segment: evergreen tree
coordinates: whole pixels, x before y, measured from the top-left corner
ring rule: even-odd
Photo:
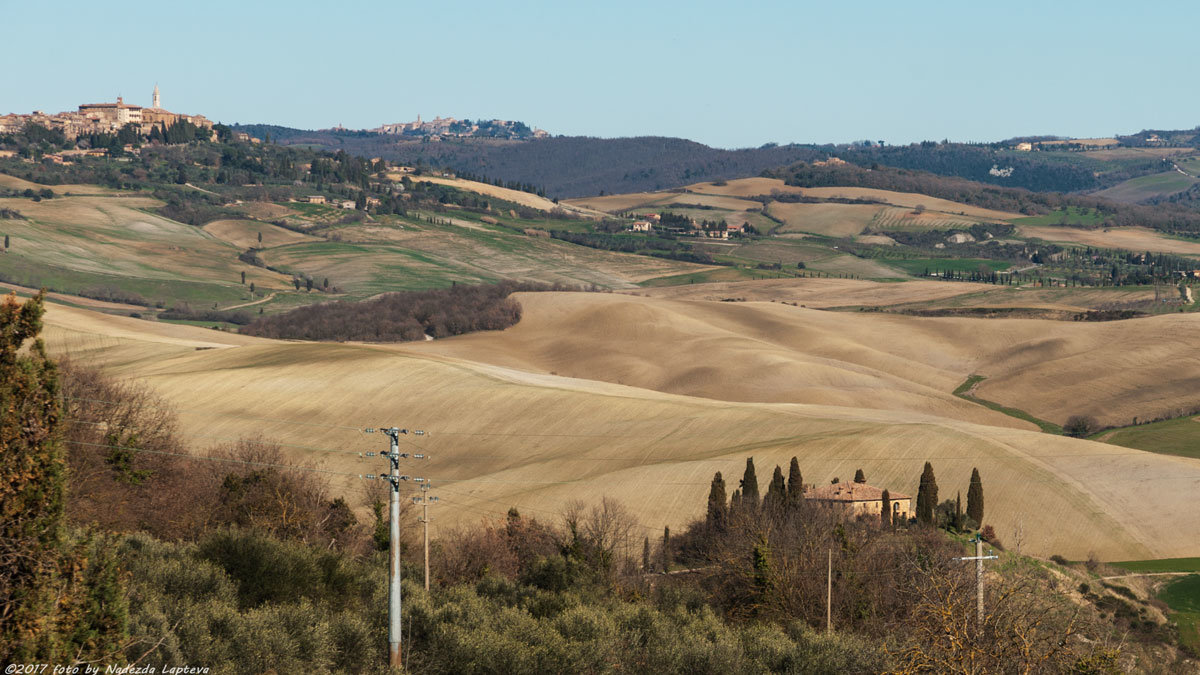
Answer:
[[[263,240],[262,232],[260,230],[257,234],[257,242],[261,244]]]
[[[651,548],[648,536],[645,536],[642,556],[642,568],[643,572],[651,572]]]
[[[7,233],[4,238],[4,247],[7,251],[10,247],[10,237]]]
[[[751,511],[757,511],[760,505],[760,497],[754,465],[753,458],[747,458],[746,467],[743,478],[740,483],[741,487],[741,502],[744,509]]]
[[[970,481],[967,498],[967,517],[975,523],[977,527],[981,527],[983,522],[984,508],[984,499],[983,488],[981,478],[977,468],[973,468]]]
[[[706,516],[706,524],[709,529],[716,531],[724,531],[727,521],[725,483],[720,472],[716,472],[711,484]]]
[[[246,280],[246,275],[245,271],[241,271],[241,284],[245,286]]]
[[[953,528],[957,531],[962,529],[963,516],[961,498],[961,491],[956,494],[955,509]]]
[[[917,498],[917,521],[927,524],[934,524],[934,511],[938,502],[938,494],[936,481],[931,464],[926,462],[920,480]]]
[[[787,493],[785,481],[782,472],[781,468],[777,465],[774,470],[773,476],[768,488],[767,494],[764,500],[764,508],[771,513],[781,513],[786,506],[787,502]]]
[[[40,293],[21,305],[11,293],[0,307],[0,561],[0,660],[6,663],[94,661],[117,654],[128,628],[128,605],[110,542],[69,541],[64,510],[68,472],[59,437],[60,408],[58,372],[39,337],[44,296]]]
[[[798,458],[794,456],[790,460],[789,474],[787,488],[787,496],[789,508],[796,509],[802,504],[804,487],[801,472],[799,467]]]
[[[306,290],[307,292],[311,292],[313,287],[313,281],[310,277],[305,280]]]
[[[739,489],[735,489],[730,498],[729,511],[728,513],[730,518],[731,518],[740,512],[741,508],[741,493]]]
[[[892,513],[890,495],[890,491],[884,488],[881,498],[881,514],[880,512],[882,526],[889,527],[892,525]]]
[[[664,527],[660,552],[660,561],[661,571],[665,573],[670,571],[670,567],[672,559],[671,550],[670,532],[669,527]]]
[[[856,470],[854,478],[854,483],[862,484],[866,483],[865,475],[862,469],[860,468]]]

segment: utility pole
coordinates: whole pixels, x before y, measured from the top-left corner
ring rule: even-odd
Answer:
[[[977,626],[982,627],[984,620],[984,587],[983,560],[998,559],[997,555],[993,554],[985,556],[983,554],[983,542],[981,537],[978,533],[974,540],[976,551],[976,555],[972,557],[961,557],[956,559],[963,561],[976,561],[977,591]]]
[[[831,549],[827,551],[828,555],[827,578],[827,634],[832,634],[831,617],[832,582],[832,553]]]
[[[424,584],[425,590],[428,594],[430,587],[429,541],[429,507],[431,502],[437,502],[439,497],[433,496],[429,496],[428,492],[431,486],[428,482],[424,482],[421,487],[422,495],[418,497],[413,497],[413,502],[417,504],[421,504],[423,509],[423,515],[419,520],[424,524]]]
[[[401,611],[402,607],[401,582],[399,514],[399,486],[401,481],[415,480],[406,475],[401,475],[399,471],[399,462],[401,458],[410,458],[409,453],[399,453],[399,438],[401,434],[409,434],[410,430],[392,427],[377,429],[390,438],[390,448],[386,456],[390,462],[390,471],[386,478],[391,485],[390,498],[389,584],[389,664],[393,667],[402,667],[401,653],[402,649]],[[413,431],[413,435],[424,435],[424,431]],[[416,459],[424,459],[424,455],[411,455]],[[416,482],[424,482],[424,478],[415,478]],[[366,433],[373,433],[375,429],[366,429]],[[369,473],[367,478],[374,478]],[[367,453],[369,457],[375,453]]]

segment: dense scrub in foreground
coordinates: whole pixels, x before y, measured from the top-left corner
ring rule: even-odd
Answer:
[[[494,284],[458,285],[444,289],[387,293],[371,300],[359,302],[342,301],[305,306],[283,314],[261,318],[242,329],[243,333],[269,338],[323,341],[356,341],[389,342],[421,340],[427,336],[439,338],[486,330],[501,330],[516,324],[521,318],[521,306],[508,296],[515,292],[579,290],[557,285],[505,281]]]

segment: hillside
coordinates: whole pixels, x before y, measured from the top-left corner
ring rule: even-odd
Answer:
[[[379,157],[402,164],[438,167],[540,186],[551,197],[565,198],[597,194],[661,189],[703,180],[718,180],[757,175],[763,170],[803,160],[822,159],[827,153],[814,146],[766,146],[755,149],[724,150],[679,138],[647,137],[605,139],[588,137],[557,137],[522,141],[487,139],[456,139],[433,143],[365,132],[308,131],[263,125],[246,125],[235,127],[258,136],[268,134],[277,143],[335,151],[340,150],[363,157]]]
[[[706,349],[769,361],[786,334],[815,336],[817,313],[780,306],[688,305],[690,317],[679,317],[676,303],[591,294],[548,295],[525,299],[527,321],[512,331],[402,347],[279,343],[180,327],[141,334],[151,323],[56,306],[47,315],[47,335],[53,350],[80,353],[122,375],[142,378],[180,407],[185,434],[200,446],[205,440],[260,433],[294,445],[289,449],[332,470],[361,474],[380,470],[379,461],[310,450],[378,451],[378,439],[353,432],[352,427],[402,424],[430,431],[416,443],[433,458],[405,470],[432,478],[444,501],[441,526],[503,512],[510,506],[549,516],[570,500],[612,496],[629,505],[649,532],[693,518],[714,470],[735,473],[751,454],[766,467],[800,455],[806,478],[819,483],[862,467],[874,482],[912,493],[923,461],[932,460],[945,490],[964,484],[972,466],[978,466],[989,486],[988,506],[1000,537],[1011,542],[1019,524],[1026,551],[1119,559],[1183,555],[1200,531],[1200,516],[1178,508],[1178,496],[1200,484],[1200,463],[1002,426],[984,425],[925,413],[766,401],[746,402],[686,396],[487,363],[507,359],[536,359],[544,370],[556,356],[530,354],[524,347],[555,338],[559,355],[575,350],[577,375],[600,374],[610,352],[590,353],[600,340],[619,350],[625,335],[637,335],[641,359],[683,351],[702,359]],[[854,346],[876,317],[862,317],[861,328],[851,321],[847,339],[812,343],[818,358],[788,366],[811,386],[841,386],[822,374],[832,366],[873,385],[843,388],[843,403],[875,395],[880,382],[903,388],[925,383],[931,410],[953,413],[955,405],[935,392],[967,370],[953,333],[972,334],[969,321],[929,321],[921,345],[894,340],[874,347]],[[361,495],[361,480],[333,477],[338,490]],[[1044,332],[1066,324],[1033,322],[1029,329]],[[930,373],[903,363],[941,364]],[[758,334],[729,335],[754,325]],[[900,356],[878,351],[899,344]],[[890,331],[906,323],[885,319]]]
[[[310,131],[266,125],[242,125],[235,128],[285,144],[349,152],[364,157],[382,157],[404,163],[442,167],[541,186],[551,196],[560,198],[666,189],[697,182],[756,176],[764,170],[800,161],[815,161],[833,156],[864,167],[881,165],[1037,192],[1089,192],[1111,188],[1123,182],[1165,171],[1163,158],[1195,154],[1195,131],[1159,132],[1162,137],[1172,139],[1169,147],[1148,147],[1149,132],[1112,139],[1042,141],[1034,153],[1014,150],[1021,138],[983,144],[928,141],[903,145],[857,144],[769,145],[757,149],[723,150],[676,138],[621,138],[559,137],[525,141],[489,139],[449,139],[434,143],[360,131]]]

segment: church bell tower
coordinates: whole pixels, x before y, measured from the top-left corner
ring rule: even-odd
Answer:
[[[159,88],[156,83],[153,91],[152,102],[152,107],[156,109],[161,108]]]

